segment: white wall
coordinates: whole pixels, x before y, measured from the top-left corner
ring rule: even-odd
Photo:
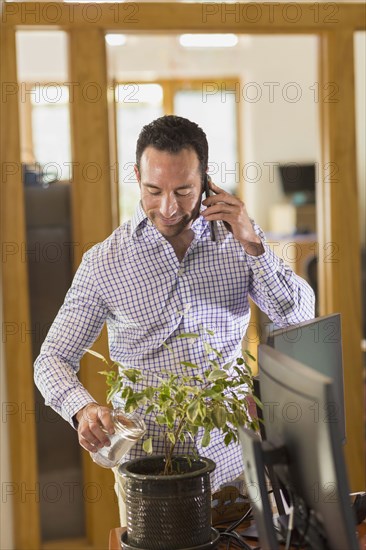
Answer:
[[[271,204],[284,200],[277,174],[272,163],[319,161],[319,149],[317,86],[317,38],[310,35],[299,36],[267,35],[241,36],[237,47],[218,50],[187,49],[180,47],[176,36],[128,35],[127,45],[120,47],[108,47],[110,76],[122,80],[198,77],[203,79],[218,76],[239,76],[243,85],[237,96],[241,110],[242,126],[242,158],[244,165],[240,167],[241,178],[245,177],[245,198],[250,214],[268,231],[268,209]],[[67,48],[66,35],[61,32],[42,31],[36,33],[18,32],[18,60],[20,80],[48,81],[67,81]],[[358,179],[361,198],[366,199],[365,182],[365,65],[365,33],[358,33],[355,37],[356,55],[356,76]],[[361,200],[361,218],[365,220],[365,200]],[[365,221],[360,232],[365,243]],[[217,91],[224,102],[226,92]],[[210,159],[219,163],[221,159]]]
[[[156,78],[180,78],[187,76],[207,78],[218,76],[240,76],[241,86],[236,98],[240,105],[243,135],[241,179],[245,178],[245,198],[250,213],[264,229],[268,230],[268,208],[272,203],[283,199],[277,173],[269,163],[293,161],[316,161],[318,156],[317,105],[314,101],[314,93],[309,88],[317,81],[316,39],[311,36],[290,37],[284,36],[242,36],[237,47],[218,50],[187,49],[180,47],[176,36],[137,36],[129,37],[125,47],[109,47],[111,76],[118,79]],[[221,100],[225,101],[225,90],[220,90]],[[221,159],[210,159],[219,164]]]

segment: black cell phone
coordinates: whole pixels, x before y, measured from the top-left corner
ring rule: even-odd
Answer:
[[[209,187],[210,176],[206,174],[205,173],[204,180],[204,188],[205,198],[207,198],[212,195],[213,195],[213,193]],[[210,235],[212,241],[216,241],[217,231],[217,222],[215,221],[210,221],[209,223]]]

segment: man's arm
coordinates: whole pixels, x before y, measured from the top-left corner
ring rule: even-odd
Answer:
[[[264,248],[264,253],[258,257],[248,256],[252,274],[250,283],[249,294],[253,300],[268,316],[275,324],[281,327],[292,325],[314,318],[315,312],[315,298],[313,290],[307,282],[296,274],[279,258],[271,251],[269,247],[265,243]]]
[[[100,407],[78,379],[77,374],[80,367],[80,360],[84,353],[92,344],[100,333],[108,313],[108,309],[98,294],[90,267],[87,252],[75,276],[71,287],[66,296],[64,303],[54,321],[42,346],[40,354],[34,364],[34,376],[35,382],[45,399],[45,403],[50,406],[74,427],[77,427],[80,444],[88,450],[96,450],[93,444],[98,446],[101,442],[106,443],[108,439],[100,429],[101,424],[108,430],[112,428],[109,413],[107,407]]]
[[[314,292],[305,280],[298,276],[277,257],[264,242],[264,237],[259,228],[255,228],[247,213],[245,205],[240,199],[226,192],[211,182],[209,184],[215,194],[202,202],[208,207],[202,214],[208,221],[221,220],[245,250],[251,271],[251,278],[249,290],[249,294],[254,301],[278,326],[286,326],[314,318],[315,301]]]

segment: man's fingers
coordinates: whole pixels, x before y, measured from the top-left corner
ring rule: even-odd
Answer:
[[[92,435],[97,441],[97,445],[102,444],[102,446],[107,445],[110,443],[109,437],[108,436],[102,429],[101,425],[96,422],[94,422],[89,424],[89,428]]]
[[[214,214],[235,214],[235,211],[233,211],[232,205],[222,204],[224,203],[220,203],[218,204],[212,205],[208,207],[207,208],[202,214],[206,218]]]
[[[242,205],[242,202],[236,197],[230,194],[225,191],[221,191],[221,192],[211,196],[203,200],[202,203],[203,204],[208,207],[214,204],[227,204],[233,206],[238,206]]]
[[[101,406],[97,404],[90,404],[78,415],[79,421],[78,432],[79,442],[82,447],[89,451],[94,452],[106,445],[110,446],[110,440],[106,432],[111,434],[114,433],[113,422],[111,416],[111,411],[109,408]]]
[[[81,446],[85,449],[90,452],[96,452],[98,449],[98,445],[95,444],[90,442],[86,439],[85,439],[81,436],[79,436],[79,442]]]
[[[98,411],[98,416],[103,427],[108,433],[113,434],[114,432],[114,426],[111,414],[111,410],[105,407],[99,407],[97,413]]]
[[[221,188],[214,183],[211,178],[208,179],[209,187],[216,193],[226,193],[226,191]]]

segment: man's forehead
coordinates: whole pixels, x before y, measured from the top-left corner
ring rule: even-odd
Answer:
[[[199,160],[196,151],[191,147],[184,147],[176,152],[172,152],[165,150],[161,150],[157,148],[152,146],[148,146],[143,152],[141,156],[141,162],[147,162],[157,160],[172,160],[173,162],[185,158],[189,158],[190,161],[199,164]]]

